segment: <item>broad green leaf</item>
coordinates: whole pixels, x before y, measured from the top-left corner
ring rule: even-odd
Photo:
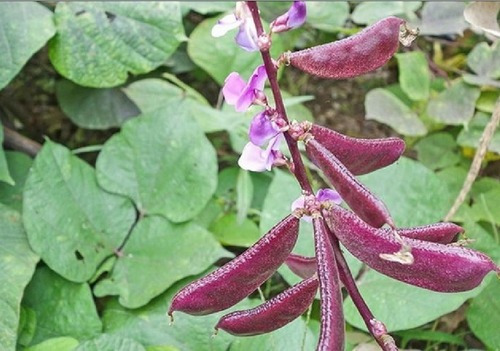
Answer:
[[[482,91],[480,96],[476,102],[476,108],[480,111],[489,113],[493,113],[496,101],[500,96],[500,90],[494,90],[492,91]]]
[[[465,348],[466,344],[460,336],[437,331],[433,330],[427,330],[416,329],[412,330],[401,331],[394,333],[402,338],[401,345],[407,345],[409,341],[416,340],[434,341],[434,342],[450,344],[459,345]]]
[[[175,222],[181,222],[193,218],[203,209],[215,190],[217,179],[217,161],[215,151],[188,111],[181,109],[175,111],[163,111],[157,114],[143,115],[124,124],[122,130],[107,141],[97,160],[97,177],[100,185],[108,191],[130,197],[142,214],[160,214]]]
[[[360,181],[364,184],[386,204],[398,227],[408,227],[428,224],[440,221],[446,213],[451,205],[453,198],[448,189],[445,182],[438,177],[430,170],[420,163],[411,159],[403,157],[395,164],[369,174],[359,177]]]
[[[145,306],[138,309],[130,310],[123,307],[115,300],[109,301],[104,309],[103,316],[104,331],[109,334],[114,334],[133,339],[145,346],[169,345],[183,351],[205,351],[226,350],[235,338],[227,333],[220,332],[217,337],[213,337],[214,327],[221,316],[229,312],[225,311],[205,316],[192,316],[178,312],[174,313],[174,321],[171,326],[166,312],[175,293],[191,280],[186,280],[178,283],[163,294]],[[243,309],[250,307],[246,299],[234,308]]]
[[[223,1],[225,2],[217,1],[204,2],[200,1],[191,1],[187,2],[181,1],[181,8],[188,11],[191,10],[201,14],[206,15],[212,13],[217,13],[229,11],[234,10],[236,4],[232,2]]]
[[[232,72],[237,72],[246,80],[248,79],[256,67],[263,64],[260,52],[248,52],[239,47],[234,40],[237,30],[232,31],[228,33],[223,37],[215,38],[211,36],[211,29],[221,17],[206,19],[198,25],[191,34],[188,44],[188,54],[193,61],[215,79],[216,82],[222,85],[227,76]],[[276,57],[284,51],[279,36],[273,37],[273,43],[271,51],[272,56]]]
[[[64,279],[55,273],[47,267],[38,268],[32,280],[27,287],[23,301],[23,306],[29,307],[35,311],[37,318],[37,326],[32,343],[36,344],[48,339],[63,336],[70,336],[81,341],[99,335],[102,328],[102,324],[99,318],[89,285],[86,283],[74,283]]]
[[[402,53],[396,55],[399,71],[399,82],[403,91],[413,100],[419,101],[422,100],[427,100],[429,96],[431,79],[430,72],[425,54],[420,51],[414,51],[412,52]]]
[[[80,344],[74,351],[147,351],[141,344],[136,341],[132,339],[119,336],[115,335],[103,334],[92,340],[88,340]]]
[[[472,214],[474,218],[478,221],[486,221],[500,226],[500,206],[498,206],[498,202],[500,198],[500,187],[496,188],[474,196],[474,203],[471,208]]]
[[[0,2],[0,22],[2,25],[0,29],[0,89],[4,88],[18,73],[32,55],[45,45],[48,40],[55,34],[52,12],[40,4],[31,2]]]
[[[496,43],[489,46],[486,42],[482,42],[477,44],[467,57],[467,63],[471,70],[475,72],[478,76],[482,76],[494,79],[500,79],[500,44]]]
[[[79,342],[76,338],[61,336],[63,337],[58,337],[46,340],[36,345],[27,348],[23,351],[73,351],[78,346]]]
[[[146,347],[146,351],[181,351],[177,348],[172,346],[148,346],[150,347]]]
[[[179,4],[175,2],[58,2],[55,11],[57,34],[50,43],[49,56],[53,65],[60,74],[80,85],[91,87],[114,87],[126,81],[129,73],[136,74],[146,73],[163,64],[185,38]]]
[[[15,183],[16,182],[12,178],[10,173],[4,151],[2,145],[4,136],[3,133],[3,128],[1,124],[0,125],[0,186],[3,186],[2,182],[4,182],[14,187]],[[0,5],[1,7],[1,2]]]
[[[465,3],[461,2],[426,2],[423,7],[421,13],[421,21],[418,25],[421,35],[433,35],[458,34],[462,35],[464,30],[469,27],[468,23],[465,20],[463,14],[465,7]]]
[[[461,81],[458,81],[430,101],[427,107],[427,114],[438,121],[448,124],[455,125],[467,124],[474,115],[476,101],[479,97],[480,91],[478,88],[470,86]]]
[[[96,285],[94,291],[97,296],[120,295],[120,304],[131,309],[143,306],[155,297],[162,293],[175,282],[185,277],[203,272],[221,257],[230,255],[217,242],[208,231],[194,224],[189,223],[179,224],[173,224],[162,217],[152,216],[141,219],[134,228],[108,278],[101,281]]]
[[[500,324],[500,301],[498,298],[500,295],[500,283],[497,278],[493,280],[472,302],[467,312],[467,321],[469,326],[477,337],[493,350],[497,348],[500,344],[500,333],[498,333],[498,327]]]
[[[237,221],[237,216],[233,213],[229,213],[222,216],[213,222],[210,227],[210,231],[214,234],[218,241],[224,245],[235,246],[248,247],[254,244],[258,240],[260,239],[260,234],[258,226],[250,219],[246,218],[241,222]]]
[[[47,140],[35,160],[25,184],[23,210],[23,219],[30,244],[33,248],[50,267],[67,279],[77,282],[83,282],[91,278],[98,266],[121,245],[135,219],[135,211],[130,201],[102,190],[97,184],[94,169],[62,146]]]
[[[371,24],[379,20],[389,16],[402,16],[408,19],[414,19],[416,16],[414,12],[419,9],[422,3],[421,1],[379,1],[375,2],[363,2],[357,5],[352,14],[352,20],[357,23],[362,24]]]
[[[32,159],[24,153],[11,151],[6,151],[5,156],[12,178],[16,182],[13,186],[6,183],[0,182],[0,202],[19,211],[22,211],[22,200],[24,185],[30,168],[32,164]]]
[[[407,105],[390,92],[381,88],[377,88],[372,90],[366,95],[365,102],[366,118],[375,120],[388,125],[399,133],[404,135],[413,136],[419,136],[424,135],[428,132],[422,121],[418,118],[417,114],[410,109]]]
[[[133,102],[129,100],[125,94],[118,88],[113,88],[99,89],[83,87],[66,80],[61,80],[56,83],[56,93],[59,104],[64,113],[77,125],[83,128],[92,129],[107,129],[111,127],[119,127],[127,120],[140,114],[140,112]]]
[[[424,164],[424,165],[433,170],[440,169],[456,165],[460,160],[457,144],[451,134],[442,132],[443,133],[436,133],[428,136],[420,140],[415,146],[415,148],[418,154],[418,160]]]
[[[443,315],[456,310],[468,299],[478,295],[487,283],[487,279],[478,287],[471,291],[459,293],[440,293],[416,287],[396,280],[372,270],[364,275],[358,286],[361,294],[377,319],[383,321],[389,331],[401,330],[414,328],[430,322]],[[360,329],[366,330],[366,326],[350,298],[344,302],[344,312],[346,320],[351,324]]]
[[[457,143],[462,146],[469,147],[477,148],[479,146],[479,142],[485,128],[491,118],[489,114],[481,112],[477,112],[474,117],[470,122],[467,129],[463,129],[459,134],[457,139]],[[500,153],[500,130],[497,129],[488,147],[488,150],[493,152]]]
[[[30,345],[36,330],[36,316],[35,311],[22,305],[21,307],[18,330],[17,331],[17,344],[21,346],[25,346]]]
[[[349,15],[349,5],[346,1],[331,2],[309,1],[306,3],[307,9],[307,22],[313,27],[328,32],[334,32],[343,26]]]
[[[0,204],[0,282],[0,315],[2,316],[0,320],[0,349],[7,351],[12,351],[16,350],[16,345],[18,326],[20,319],[20,305],[24,290],[33,275],[36,265],[39,259],[37,255],[32,252],[23,229],[20,213]]]
[[[469,245],[472,249],[478,250],[485,253],[494,261],[498,264],[500,261],[500,237],[498,237],[498,232],[496,235],[491,235],[483,226],[478,224],[479,223],[469,221],[469,222],[464,223],[463,227],[465,230],[465,234],[466,238],[473,240]]]
[[[237,219],[238,223],[242,223],[247,216],[253,197],[253,186],[252,179],[249,172],[245,170],[241,169],[239,172],[236,184],[236,201]]]

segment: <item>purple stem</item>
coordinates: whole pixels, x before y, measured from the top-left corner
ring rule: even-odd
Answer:
[[[261,53],[272,91],[276,105],[276,110],[280,117],[288,123],[288,119],[277,79],[277,70],[272,60],[269,49],[261,49]],[[302,189],[313,195],[312,188],[308,179],[307,175],[297,143],[290,135],[289,133],[284,133],[285,138],[294,164],[294,170],[293,172]],[[258,6],[256,1],[247,1],[247,5],[251,11],[256,28],[258,37],[265,35],[259,13]]]

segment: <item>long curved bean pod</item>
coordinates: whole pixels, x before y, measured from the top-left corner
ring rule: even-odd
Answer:
[[[313,125],[309,132],[313,135],[315,139],[336,157],[342,163],[347,167],[352,174],[357,175],[365,174],[387,166],[395,162],[402,154],[405,148],[405,144],[403,140],[395,137],[374,139],[355,138],[344,135],[325,127]]]
[[[390,254],[396,252],[401,248],[401,244],[393,234],[384,229],[377,229],[368,225],[353,213],[338,206],[335,206],[329,210],[324,212],[329,228],[348,250],[356,257],[374,269],[386,275],[410,284],[438,292],[457,292],[469,290],[479,285],[486,274],[492,271],[498,271],[498,267],[486,255],[470,249],[454,245],[447,245],[408,238],[403,239],[406,245],[411,246],[411,253],[414,259],[412,264],[407,265],[382,259],[380,254]]]
[[[303,71],[313,75],[325,78],[342,79],[361,75],[374,70],[384,65],[394,54],[398,48],[399,44],[400,25],[405,21],[395,17],[388,17],[366,28],[359,33],[345,39],[299,51],[288,54],[287,58],[291,65]]]
[[[335,156],[316,140],[312,139],[306,143],[306,150],[309,157],[323,172],[330,181],[342,198],[357,215],[369,224],[375,227],[380,227],[387,223],[392,227],[396,227],[385,205],[357,180],[353,175]]]
[[[270,332],[280,328],[294,320],[304,313],[314,300],[318,286],[318,281],[317,277],[311,277],[291,287],[263,304],[252,309],[234,312],[226,315],[221,318],[215,328],[224,330],[231,334],[239,336],[249,336],[262,334]]]
[[[325,222],[323,218],[313,218],[315,244],[315,248],[318,265],[318,274],[320,285],[321,311],[321,317],[320,338],[316,351],[339,351],[344,349],[344,323],[341,291],[339,275],[337,268],[334,252],[325,226]]]
[[[275,272],[288,256],[295,245],[298,235],[299,219],[290,214],[280,222],[251,247],[237,257],[208,275],[184,287],[174,296],[168,313],[170,317],[174,311],[180,311],[194,315],[205,315],[226,309],[234,305],[249,295],[254,291]]]
[[[419,240],[445,244],[451,243],[456,235],[464,231],[463,228],[453,223],[445,222],[437,223],[423,226],[408,228],[398,228],[397,231],[400,235],[405,237]]]
[[[290,268],[290,270],[298,276],[304,279],[310,278],[316,273],[317,269],[316,257],[308,257],[294,254],[290,254],[284,263]]]

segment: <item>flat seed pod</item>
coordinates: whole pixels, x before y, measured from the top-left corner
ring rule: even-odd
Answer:
[[[422,226],[410,228],[401,228],[397,229],[398,234],[402,236],[414,239],[444,244],[447,244],[452,242],[456,235],[464,231],[463,228],[453,223],[446,222],[443,222]]]
[[[231,334],[239,336],[247,336],[258,335],[270,332],[280,328],[296,319],[306,311],[313,301],[318,287],[318,279],[315,277],[311,277],[291,287],[263,304],[252,309],[234,312],[226,315],[221,318],[216,326],[216,329],[221,329]]]
[[[317,125],[313,125],[310,132],[316,140],[335,156],[338,160],[344,164],[349,171],[355,175],[366,174],[387,166],[393,163],[400,158],[405,148],[405,144],[403,140],[395,137],[375,139],[371,139],[355,138],[344,135],[330,129]]]
[[[290,269],[294,273],[298,276],[304,279],[310,278],[316,273],[317,269],[317,265],[315,257],[308,257],[294,254],[290,254],[288,258],[286,259],[285,263]]]
[[[285,59],[293,66],[305,72],[322,78],[343,79],[362,75],[383,66],[394,54],[398,48],[399,44],[400,27],[404,20],[394,17],[388,17],[366,28],[359,33],[345,39],[299,51],[286,54]]]
[[[173,311],[180,311],[194,315],[204,315],[214,313],[231,307],[249,295],[271,276],[287,258],[295,245],[298,235],[299,219],[290,214],[274,227],[255,244],[237,257],[208,275],[184,287],[173,298],[168,314],[172,315]]]

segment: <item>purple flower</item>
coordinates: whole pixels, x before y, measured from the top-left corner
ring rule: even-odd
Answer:
[[[314,207],[313,202],[318,201],[320,206],[323,203],[330,201],[338,205],[343,201],[339,194],[335,191],[331,189],[326,188],[322,189],[319,189],[315,197],[311,195],[307,196],[303,195],[298,198],[292,202],[291,207],[292,212],[298,209],[304,209]],[[305,220],[307,222],[312,222],[312,217],[308,215],[304,215],[301,219]]]
[[[268,141],[279,133],[281,132],[279,128],[275,122],[271,121],[265,110],[254,117],[251,123],[249,131],[249,138],[252,143],[258,146],[262,146]]]
[[[280,16],[271,24],[272,32],[278,33],[279,32],[283,32],[301,26],[305,22],[307,13],[306,9],[306,5],[305,1],[294,1],[294,2],[288,11],[284,14]]]
[[[272,166],[281,159],[284,158],[279,150],[280,144],[284,134],[280,133],[270,139],[268,146],[265,150],[250,142],[246,144],[238,161],[238,165],[243,169],[256,172],[262,172],[266,170],[271,170]]]
[[[245,2],[237,2],[235,12],[220,19],[212,29],[212,37],[220,37],[225,35],[229,31],[239,27],[239,30],[235,38],[238,45],[246,51],[258,51],[259,47],[257,43],[258,38],[256,29],[249,9]]]
[[[243,112],[247,110],[250,106],[256,102],[265,103],[265,97],[262,91],[267,78],[267,74],[264,65],[261,65],[256,68],[249,80],[247,84],[237,72],[232,72],[226,79],[222,90],[225,99],[228,104],[235,106],[236,111]]]

